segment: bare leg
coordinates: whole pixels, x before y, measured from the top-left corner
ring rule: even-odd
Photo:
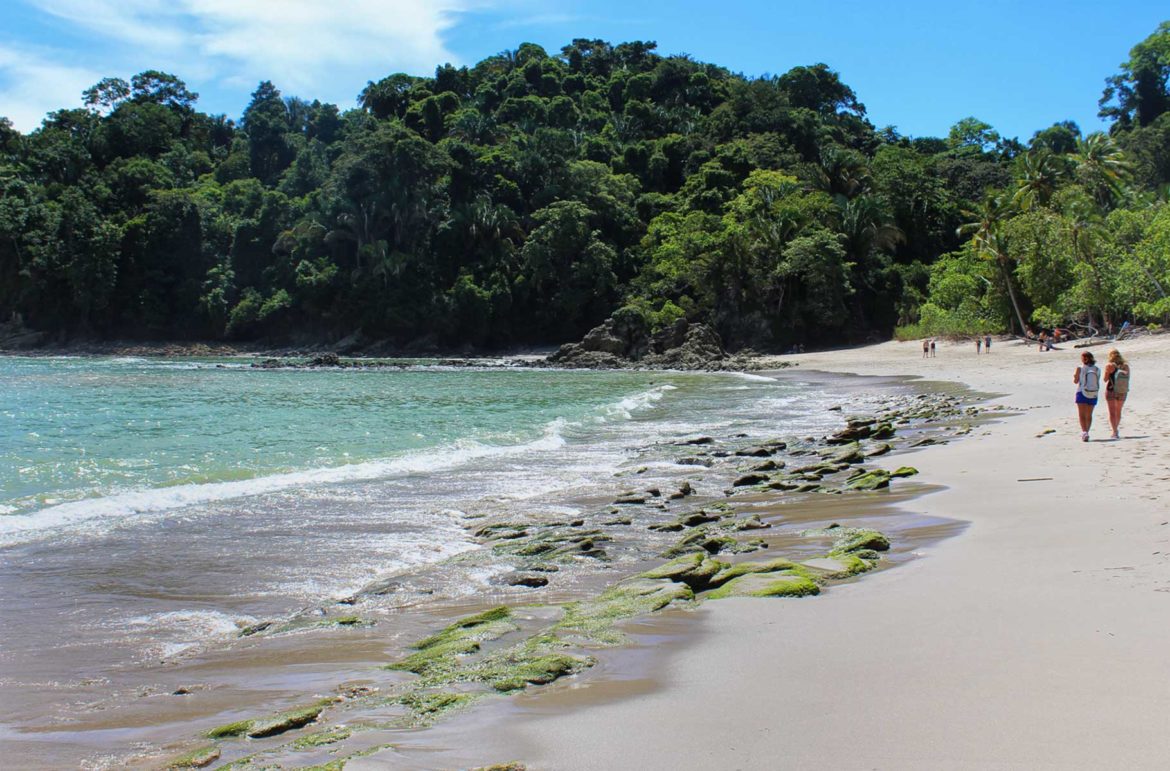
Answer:
[[[1118,434],[1123,401],[1116,399],[1111,399],[1107,398],[1106,401],[1109,413],[1109,421],[1114,435]]]
[[[1093,405],[1077,403],[1079,421],[1082,432],[1086,433],[1091,429]]]

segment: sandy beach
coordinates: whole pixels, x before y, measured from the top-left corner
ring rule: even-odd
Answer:
[[[587,691],[560,693],[556,711],[533,707],[492,731],[493,755],[520,759],[534,769],[866,768],[1165,768],[1170,752],[1170,516],[1163,498],[1170,489],[1166,450],[1170,338],[1156,337],[1120,345],[1133,366],[1134,384],[1121,425],[1122,441],[1109,441],[1106,405],[1097,407],[1091,443],[1079,442],[1071,379],[1081,353],[1070,346],[1044,354],[1018,343],[997,341],[989,355],[976,355],[974,344],[940,344],[937,358],[924,360],[917,341],[787,358],[803,368],[866,375],[904,375],[965,384],[1019,413],[982,426],[967,440],[909,455],[926,480],[946,488],[903,505],[913,512],[971,522],[965,533],[923,551],[921,559],[808,600],[734,600],[705,604],[692,618],[699,631],[693,644],[664,650],[657,663],[656,686],[630,697],[598,703]],[[1109,345],[1092,347],[1102,365]]]

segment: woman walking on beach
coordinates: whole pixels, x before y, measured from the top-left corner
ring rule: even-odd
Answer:
[[[1088,442],[1093,410],[1097,403],[1100,384],[1100,372],[1095,363],[1095,358],[1090,352],[1086,351],[1081,354],[1081,365],[1076,370],[1073,381],[1078,385],[1075,401],[1077,406],[1079,422],[1082,431],[1080,439],[1084,442]]]
[[[1130,375],[1130,367],[1124,358],[1116,348],[1108,353],[1108,362],[1105,370],[1106,390],[1106,401],[1112,433],[1111,439],[1119,440],[1119,426],[1122,409],[1128,394]]]

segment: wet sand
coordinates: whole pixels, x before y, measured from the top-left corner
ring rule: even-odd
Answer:
[[[903,505],[915,515],[962,519],[972,524],[961,536],[922,546],[923,558],[832,591],[814,601],[728,601],[706,604],[695,616],[696,635],[686,646],[661,648],[654,688],[570,710],[533,707],[493,733],[493,760],[521,759],[532,769],[873,768],[1165,768],[1170,749],[1170,521],[1166,441],[1170,423],[1170,338],[1157,336],[1121,346],[1133,365],[1134,380],[1118,442],[1107,442],[1105,404],[1096,409],[1094,442],[1079,442],[1071,381],[1080,351],[1037,352],[1035,348],[997,340],[990,355],[976,356],[973,344],[942,344],[937,359],[921,360],[918,343],[891,343],[854,350],[790,357],[805,367],[861,374],[922,376],[967,384],[1016,409],[1020,415],[983,426],[968,441],[927,449],[914,458],[924,477],[946,487]],[[1108,345],[1092,349],[1103,360]]]

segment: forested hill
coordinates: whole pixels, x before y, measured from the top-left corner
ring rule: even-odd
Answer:
[[[554,54],[528,43],[469,67],[440,66],[430,79],[397,74],[369,83],[353,109],[285,96],[270,82],[261,83],[239,122],[197,110],[197,98],[178,77],[155,71],[102,81],[84,93],[86,108],[57,111],[27,136],[0,120],[0,322],[18,316],[29,326],[64,338],[219,339],[326,342],[360,331],[366,339],[486,348],[572,340],[620,308],[658,328],[680,317],[713,323],[729,346],[765,349],[888,336],[897,324],[936,332],[997,329],[1083,317],[1158,320],[1170,310],[1161,287],[1170,287],[1170,213],[1155,192],[1170,180],[1170,24],[1163,24],[1108,81],[1101,109],[1114,121],[1111,133],[1085,136],[1070,122],[1041,129],[1025,145],[972,118],[958,122],[945,138],[908,138],[870,124],[858,96],[822,63],[755,80],[684,56],[661,56],[653,43],[577,40]]]

